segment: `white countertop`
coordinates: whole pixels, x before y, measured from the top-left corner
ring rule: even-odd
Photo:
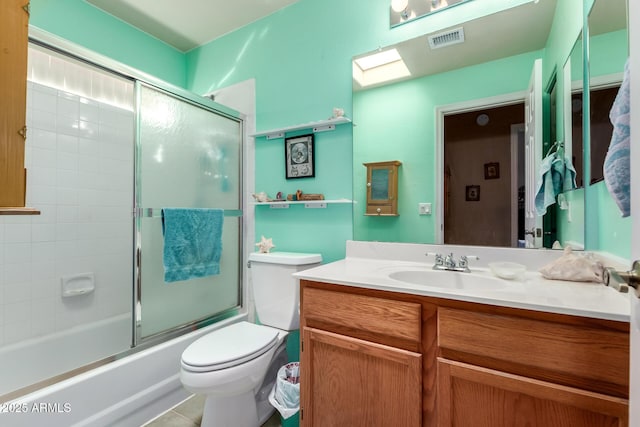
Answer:
[[[413,294],[471,302],[571,315],[628,322],[630,315],[629,293],[624,294],[596,282],[577,282],[550,280],[544,278],[535,270],[528,270],[522,278],[514,280],[507,280],[496,278],[487,267],[479,263],[477,268],[471,265],[472,274],[444,271],[433,272],[438,279],[440,275],[468,275],[463,277],[465,284],[463,289],[458,288],[431,286],[427,283],[415,284],[392,279],[389,274],[395,271],[424,271],[431,270],[432,262],[403,261],[396,259],[384,259],[383,255],[374,257],[351,256],[348,247],[345,259],[295,273],[294,277],[298,278],[356,287]],[[473,288],[473,277],[479,282],[495,283],[497,286]]]

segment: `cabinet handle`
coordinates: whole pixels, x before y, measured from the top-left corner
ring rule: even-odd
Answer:
[[[27,128],[25,124],[19,131],[18,129],[18,134],[20,134],[23,138],[25,141],[26,139]]]

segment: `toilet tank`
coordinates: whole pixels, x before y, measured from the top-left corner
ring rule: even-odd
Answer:
[[[261,324],[289,331],[299,329],[299,288],[298,281],[291,274],[320,265],[323,257],[319,254],[280,252],[272,253],[250,253],[249,258],[251,269],[252,284],[256,310]]]

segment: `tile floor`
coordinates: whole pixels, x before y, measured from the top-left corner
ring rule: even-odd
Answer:
[[[194,395],[170,410],[144,425],[144,427],[199,427],[201,421],[204,403],[204,396],[200,395]],[[276,410],[273,415],[262,427],[280,427],[280,416]]]

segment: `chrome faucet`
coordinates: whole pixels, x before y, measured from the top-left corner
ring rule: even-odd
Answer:
[[[437,253],[426,253],[425,256],[434,256],[435,261],[433,267],[434,270],[438,270],[455,271],[468,273],[470,272],[468,260],[471,258],[479,261],[479,257],[474,255],[465,255],[461,256],[459,261],[456,262],[452,252],[445,256]]]
[[[451,270],[456,268],[456,262],[453,257],[453,253],[450,253],[445,257],[444,262],[444,267],[447,269]]]

